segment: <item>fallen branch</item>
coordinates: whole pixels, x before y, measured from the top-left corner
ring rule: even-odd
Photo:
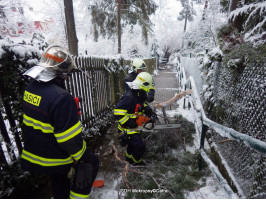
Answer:
[[[116,145],[112,145],[112,147],[115,153],[114,154],[114,155],[118,161],[123,162],[128,162],[126,161],[121,159],[118,155],[118,151],[116,147],[114,146]]]
[[[125,182],[128,189],[129,189],[128,179],[127,178],[128,166],[128,162],[126,162],[126,165],[124,171]]]
[[[116,147],[114,146],[116,145],[112,145],[112,147],[115,153],[114,154],[115,158],[119,161],[125,163],[125,167],[123,173],[124,173],[125,181],[127,187],[129,190],[129,186],[127,177],[128,167],[129,163],[126,161],[121,159],[118,155],[118,151]]]
[[[151,177],[156,184],[158,188],[158,189],[162,189],[161,188],[168,191],[168,193],[173,197],[171,198],[175,199],[175,197],[166,187],[162,186],[157,182],[155,178],[151,176]]]
[[[192,94],[192,89],[186,91],[184,91],[181,93],[175,95],[174,97],[167,101],[157,104],[156,107],[160,109],[164,107],[168,106],[174,103],[176,100],[181,98],[186,95],[191,94]]]
[[[125,179],[125,183],[127,188],[129,189],[129,185],[127,177],[128,170],[129,171],[145,176],[150,176],[157,185],[159,190],[160,189],[162,189],[160,188],[167,190],[172,197],[175,198],[175,196],[165,187],[160,185],[153,176],[145,172],[141,172],[133,169],[129,169],[129,162],[121,159],[118,155],[118,151],[116,147],[114,146],[116,145],[112,145],[112,147],[114,151],[114,155],[117,160],[126,164],[123,172]],[[118,194],[119,197],[122,195]],[[134,167],[136,167],[135,165]]]
[[[175,198],[175,196],[165,187],[160,185],[154,177],[148,173],[144,172],[140,172],[132,169],[129,169],[129,171],[133,172],[146,176],[150,176],[156,184],[159,190],[160,189],[164,189],[168,191],[169,193],[173,198],[174,200]]]

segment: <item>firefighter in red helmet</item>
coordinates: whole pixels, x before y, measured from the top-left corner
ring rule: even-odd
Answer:
[[[96,177],[99,166],[99,161],[96,155],[90,151],[81,136],[82,126],[78,116],[76,104],[72,95],[66,89],[64,83],[65,79],[76,67],[69,52],[63,48],[55,45],[47,48],[42,55],[41,62],[36,66],[28,70],[24,74],[34,79],[27,85],[23,98],[23,125],[24,147],[21,157],[21,165],[23,169],[33,173],[43,174],[47,174],[51,176],[53,194],[53,198],[88,198],[91,190],[92,184]],[[69,172],[74,170],[73,181],[68,178]]]

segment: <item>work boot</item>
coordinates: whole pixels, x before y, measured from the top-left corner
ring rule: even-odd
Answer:
[[[132,159],[127,157],[126,156],[126,161],[127,161],[131,164],[133,164],[134,163]]]
[[[143,167],[147,166],[145,162],[141,161],[143,162],[137,163],[132,163],[133,166],[143,166]]]

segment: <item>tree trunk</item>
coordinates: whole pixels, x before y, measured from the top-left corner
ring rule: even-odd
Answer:
[[[78,56],[78,40],[76,35],[75,22],[73,8],[73,4],[72,0],[64,0],[65,12],[66,28],[66,32],[69,50],[72,55],[77,56]]]
[[[121,0],[118,0],[118,4],[117,13],[118,17],[117,15],[118,23],[118,54],[122,53],[121,52],[121,25],[120,21],[121,21],[120,15],[121,7]]]
[[[186,14],[185,19],[184,32],[186,32],[187,21],[188,15],[188,1],[186,1],[186,11],[185,9]]]
[[[208,0],[206,0],[204,6],[203,15],[202,16],[202,20],[205,20],[205,16],[207,11],[208,5]]]
[[[237,5],[240,0],[230,0],[229,11],[231,12],[237,8]]]
[[[232,23],[232,24],[238,31],[239,32],[243,31],[243,25],[244,21],[243,19],[243,15],[240,15],[236,16],[234,21],[231,20],[233,19],[229,19],[229,22]],[[230,0],[229,10],[230,12],[234,11],[237,7],[237,5],[240,0]]]

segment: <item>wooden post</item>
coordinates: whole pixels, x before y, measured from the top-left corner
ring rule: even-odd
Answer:
[[[186,11],[185,23],[184,28],[184,32],[186,32],[187,21],[188,15],[188,0],[186,2],[186,8],[185,13]]]
[[[121,52],[121,20],[120,16],[121,6],[121,0],[118,0],[118,4],[117,13],[118,17],[117,15],[118,21],[118,54],[122,53]]]
[[[66,32],[68,42],[69,50],[72,55],[78,56],[78,41],[76,33],[75,22],[74,14],[73,9],[73,4],[72,0],[64,0],[65,14],[66,26],[67,34]]]
[[[208,130],[208,126],[207,126],[204,124],[202,124],[202,129],[200,141],[200,149],[204,149],[204,143],[207,130]],[[202,168],[202,158],[199,154],[198,161],[198,169],[201,170]]]
[[[204,144],[206,133],[208,129],[208,128],[209,127],[204,124],[202,124],[202,129],[200,143],[200,148],[203,148],[204,150]]]
[[[15,154],[11,147],[12,147],[12,143],[9,137],[6,126],[5,125],[4,120],[1,112],[0,117],[0,126],[1,134],[6,144],[7,150],[10,157],[11,161],[14,161],[16,157],[15,158]],[[6,158],[4,158],[3,160],[5,163],[6,159]],[[4,153],[2,152],[3,154],[4,157]],[[2,150],[2,148],[0,149]]]

